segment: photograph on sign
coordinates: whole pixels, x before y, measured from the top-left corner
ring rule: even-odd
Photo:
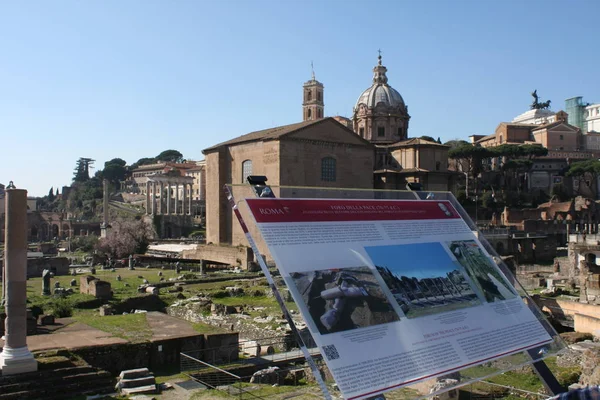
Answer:
[[[481,247],[473,240],[465,241],[453,241],[448,243],[449,249],[463,267],[480,292],[484,295],[487,302],[501,301],[517,297],[517,294],[513,287],[507,282],[497,267],[483,251]]]
[[[401,309],[408,318],[412,318],[460,309],[482,304],[473,288],[469,285],[460,265],[454,262],[439,242],[406,245],[364,247],[367,253],[373,262]]]
[[[309,313],[317,328],[322,335],[326,334],[377,325],[390,322],[398,321],[399,317],[390,304],[386,296],[381,289],[372,271],[367,267],[336,269],[292,273],[291,277]]]

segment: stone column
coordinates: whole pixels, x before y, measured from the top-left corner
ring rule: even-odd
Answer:
[[[5,322],[5,342],[3,350],[0,354],[0,368],[3,376],[28,372],[37,371],[37,363],[27,346],[26,334],[27,314],[26,304],[27,296],[26,292],[27,246],[27,191],[20,189],[6,189],[5,206],[5,274],[3,278],[6,282],[5,307],[7,316]]]
[[[161,216],[163,214],[163,210],[164,192],[164,185],[162,181],[160,182],[159,183],[159,188],[160,192],[159,203],[158,211]]]
[[[152,182],[152,197],[151,214],[154,215],[156,214],[156,182]]]
[[[190,196],[189,195],[188,211],[188,215],[192,215],[192,204],[193,192],[193,188],[192,184],[188,184]]]
[[[150,214],[151,203],[150,202],[150,181],[147,181],[146,184],[146,214]]]
[[[182,205],[181,210],[182,208],[182,214],[185,215],[186,213],[186,206],[187,188],[187,184],[185,183],[183,183],[182,188],[182,194],[183,198],[182,201]]]
[[[174,214],[176,215],[178,214],[179,204],[178,206],[179,200],[179,183],[176,183],[175,188],[175,197]]]
[[[169,180],[167,183],[167,197],[166,195],[167,201],[167,215],[170,215],[171,213],[171,184]]]

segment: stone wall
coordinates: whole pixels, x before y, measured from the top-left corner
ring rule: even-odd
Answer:
[[[193,215],[155,215],[153,221],[157,233],[160,238],[180,238],[188,235],[192,230],[194,226]]]
[[[158,311],[163,312],[167,304],[157,295],[151,294],[146,295],[142,295],[128,298],[119,303],[114,305],[115,313],[120,314],[124,312],[130,312],[137,309],[141,310],[152,311]]]
[[[165,366],[179,366],[181,357],[180,353],[183,352],[193,351],[197,349],[205,348],[205,336],[200,334],[195,336],[173,339],[152,341],[149,352],[149,356],[148,365],[150,370],[155,370],[165,368]]]
[[[44,269],[48,269],[56,275],[69,275],[69,259],[65,257],[44,257],[42,258],[29,258],[27,261],[27,277],[30,278],[41,277]],[[3,259],[0,257],[0,276],[3,269]]]
[[[94,346],[75,349],[71,351],[94,367],[103,369],[117,376],[122,370],[147,367],[151,370],[158,370],[170,366],[180,366],[180,353],[184,352],[209,363],[227,359],[233,361],[238,360],[238,333],[229,333],[227,334],[200,334],[193,336],[140,343],[134,343]],[[210,355],[203,354],[205,350],[213,347],[216,351],[209,351]]]
[[[600,337],[600,318],[588,315],[580,314],[574,314],[574,328],[576,332],[588,333],[592,334],[596,337]]]
[[[118,375],[123,370],[147,367],[149,366],[150,354],[152,346],[151,343],[138,343],[136,344],[129,343],[125,344],[119,344],[100,346],[85,347],[72,350],[72,352],[94,367],[103,369],[114,375]]]
[[[80,293],[92,295],[96,297],[96,298],[108,300],[112,298],[112,294],[111,285],[109,282],[103,281],[93,276],[89,275],[80,277]]]
[[[249,269],[250,262],[254,259],[252,251],[249,247],[243,246],[213,245],[198,245],[195,250],[184,250],[182,254],[182,258],[187,259],[198,259],[207,260],[208,262],[213,261],[223,263],[234,266],[238,266],[245,270]]]
[[[205,344],[204,361],[209,363],[230,362],[238,360],[239,352],[239,334],[235,332],[233,333],[229,333],[206,335],[205,338]]]

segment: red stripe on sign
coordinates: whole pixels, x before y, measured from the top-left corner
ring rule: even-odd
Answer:
[[[245,199],[257,223],[291,222],[326,222],[349,221],[416,220],[447,219],[461,219],[458,213],[449,201],[423,200],[419,201],[403,200],[334,200],[330,199],[316,200],[309,199],[305,200],[299,199]]]

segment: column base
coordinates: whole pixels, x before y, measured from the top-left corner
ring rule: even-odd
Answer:
[[[5,345],[2,352],[0,354],[0,370],[3,376],[38,371],[38,364],[33,355],[28,349],[27,347],[16,348],[9,348]]]

